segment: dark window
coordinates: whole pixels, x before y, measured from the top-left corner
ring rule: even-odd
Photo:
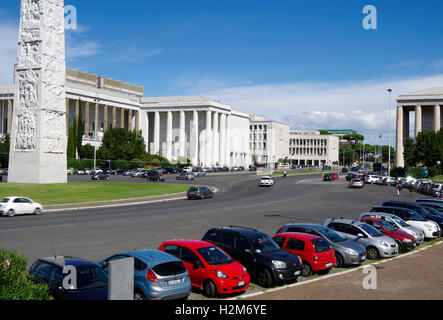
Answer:
[[[193,264],[197,262],[199,260],[195,253],[190,250],[190,249],[183,247],[181,247],[181,260],[188,263]]]
[[[178,258],[180,257],[180,253],[179,246],[175,245],[165,245],[164,250],[165,252],[174,256]]]
[[[51,278],[52,272],[54,268],[52,265],[45,263],[41,263],[35,270],[35,276],[42,280],[49,281]]]
[[[235,239],[235,249],[240,250],[251,249],[250,243],[249,242],[245,237],[241,236],[236,236]]]
[[[305,246],[305,242],[301,240],[292,238],[288,240],[286,245],[286,249],[290,250],[303,251],[304,251]]]
[[[186,268],[184,267],[183,263],[179,261],[174,261],[176,262],[170,262],[157,265],[151,269],[156,273],[156,274],[163,277],[164,276],[171,276],[185,273],[186,272]]]
[[[348,235],[349,234],[357,236],[359,233],[363,233],[356,227],[351,225],[346,225],[345,227],[345,231]]]
[[[234,234],[229,232],[222,232],[220,239],[218,241],[220,244],[229,248],[233,248],[234,246]]]
[[[14,200],[13,203],[21,203],[21,202],[20,198],[18,198]]]
[[[217,233],[218,235],[217,231],[209,231],[211,232],[206,232],[208,233],[204,236],[204,240],[207,241],[214,242],[217,238]]]
[[[288,232],[299,232],[303,233],[305,232],[305,228],[299,227],[289,227],[287,231]]]
[[[50,285],[54,287],[55,286],[61,286],[63,282],[63,278],[64,278],[62,273],[62,269],[60,268],[55,268],[54,272],[52,276],[51,283]]]
[[[339,232],[345,232],[345,225],[341,223],[330,223],[328,227]]]
[[[277,237],[275,237],[273,238],[274,242],[275,242],[280,246],[278,247],[282,248],[284,243],[286,239],[285,237],[281,236]]]
[[[146,269],[147,265],[145,263],[140,260],[136,258],[134,258],[134,269],[137,271],[142,271]]]
[[[323,252],[327,251],[331,249],[331,247],[328,241],[323,238],[319,238],[321,239],[315,239],[310,241],[314,244],[314,245],[316,252]]]

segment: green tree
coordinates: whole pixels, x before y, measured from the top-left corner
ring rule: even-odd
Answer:
[[[94,148],[91,144],[87,144],[81,147],[80,157],[84,159],[93,159],[94,155]]]
[[[79,113],[78,120],[76,123],[75,134],[75,138],[76,154],[80,156],[82,148],[83,137],[85,129],[85,123],[83,119],[82,110],[82,102],[80,98],[79,100]]]
[[[417,162],[417,160],[414,148],[414,143],[412,139],[407,139],[404,144],[404,152],[403,152],[405,164],[406,167],[412,167],[416,166]]]
[[[344,134],[343,139],[348,141],[350,144],[352,151],[352,163],[356,162],[355,161],[355,151],[357,148],[358,143],[364,141],[364,136],[360,134],[354,133],[356,134],[351,134],[345,135]]]
[[[10,141],[10,138],[9,134],[7,134],[1,139],[0,144],[0,164],[1,168],[8,168],[9,164]]]
[[[145,152],[146,146],[141,132],[131,131],[127,131],[122,128],[112,128],[105,132],[102,141],[102,145],[99,149],[101,156],[108,160],[125,160],[140,159]]]
[[[75,133],[74,126],[71,126],[69,129],[68,133],[68,137],[67,154],[68,159],[75,159],[76,157],[75,138]],[[75,125],[75,119],[74,121],[74,125]]]
[[[429,167],[434,167],[438,166],[443,158],[443,142],[442,135],[433,131],[428,131],[420,132],[417,136],[415,143],[414,150],[414,154],[418,164],[419,163]]]

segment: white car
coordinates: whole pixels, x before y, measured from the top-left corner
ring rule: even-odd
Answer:
[[[380,177],[375,175],[370,175],[365,179],[365,183],[372,184],[376,183]]]
[[[188,173],[192,173],[193,168],[191,167],[184,167],[183,170],[183,172]]]
[[[11,197],[7,197],[3,198],[0,202],[0,215],[7,216],[11,217],[15,215],[28,214],[40,215],[42,213],[43,209],[42,205],[31,200],[31,199],[24,197],[19,197],[13,196]]]
[[[261,178],[260,182],[260,186],[274,186],[274,182],[271,177],[267,176],[265,176]]]

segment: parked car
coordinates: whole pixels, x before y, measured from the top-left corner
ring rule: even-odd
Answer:
[[[204,295],[208,297],[214,297],[217,295],[230,294],[244,291],[249,288],[250,277],[245,267],[235,260],[222,250],[213,244],[205,241],[197,240],[170,240],[162,243],[158,250],[166,252],[182,260],[189,273],[192,286],[201,289]]]
[[[34,262],[29,271],[30,274],[34,276],[34,281],[39,284],[46,284],[49,288],[50,294],[57,300],[108,300],[108,277],[99,266],[94,263],[81,259],[61,256],[56,257],[41,258]],[[64,280],[63,269],[66,266],[74,266],[76,271],[77,287],[72,286],[68,288],[63,286],[63,278]]]
[[[322,237],[304,233],[288,232],[290,233],[279,233],[272,238],[282,249],[299,256],[302,260],[303,266],[302,276],[307,277],[311,276],[313,272],[321,271],[327,273],[335,266],[336,260],[335,254],[330,243]]]
[[[366,179],[365,178],[365,183],[370,184],[375,184],[376,182],[380,177],[376,175],[368,175]]]
[[[16,215],[30,214],[39,215],[43,212],[43,206],[39,203],[37,203],[30,199],[25,197],[20,197],[13,196],[9,197],[4,197],[0,202],[0,215],[5,216],[12,217]]]
[[[67,175],[73,175],[73,171],[69,169],[67,169]]]
[[[261,187],[266,186],[270,187],[274,186],[274,182],[272,178],[269,176],[263,176],[265,177],[261,177],[259,186]]]
[[[148,183],[149,181],[158,182],[164,182],[165,180],[165,179],[162,173],[158,171],[152,170],[151,170],[147,172],[147,176],[146,176]]]
[[[415,202],[419,203],[423,202],[427,202],[438,203],[443,204],[443,199],[431,197],[420,197],[416,199]]]
[[[233,226],[228,228],[213,228],[207,231],[202,240],[212,243],[218,246],[243,265],[254,280],[262,287],[269,287],[276,283],[294,281],[301,275],[303,266],[300,257],[289,253],[283,250],[267,235],[254,229]]]
[[[422,230],[416,227],[409,224],[405,221],[399,217],[393,214],[381,212],[365,212],[360,214],[359,221],[366,217],[371,217],[383,219],[394,227],[399,229],[409,234],[415,238],[416,245],[420,245],[424,240],[424,234]]]
[[[361,245],[353,241],[346,239],[333,230],[322,225],[306,224],[286,224],[279,229],[276,234],[288,232],[299,232],[306,233],[322,237],[329,242],[335,252],[336,260],[336,267],[342,267],[348,265],[359,265],[366,260],[366,249]]]
[[[371,209],[371,212],[379,212],[390,213],[395,215],[399,217],[407,223],[420,229],[424,234],[425,239],[431,239],[439,237],[439,227],[435,222],[427,220],[415,211],[405,208],[390,206],[376,206]]]
[[[396,242],[392,239],[382,234],[377,230],[367,224],[361,222],[344,219],[327,219],[323,225],[334,230],[347,239],[355,241],[365,247],[367,252],[367,258],[370,260],[376,260],[380,258],[390,258],[396,256],[398,253],[398,247]]]
[[[201,168],[197,168],[192,171],[192,175],[197,176],[205,176],[206,174],[206,172]]]
[[[368,224],[376,229],[381,233],[395,240],[396,241],[400,252],[406,252],[411,250],[416,247],[416,242],[415,238],[411,235],[393,226],[384,220],[379,218],[369,217],[364,217],[360,221]]]
[[[211,200],[214,196],[214,192],[212,190],[205,186],[192,186],[188,189],[187,194],[187,196],[189,200],[194,199],[201,199],[203,200],[207,198],[211,198]]]
[[[177,173],[176,169],[171,167],[166,167],[168,168],[163,168],[163,174],[175,174]]]
[[[74,171],[74,175],[85,175],[85,170],[83,169],[76,168]]]
[[[85,176],[86,175],[90,175],[92,172],[92,170],[88,168],[85,168],[84,171]]]
[[[194,175],[192,173],[188,173],[182,172],[184,173],[179,174],[176,176],[176,180],[186,180],[191,181],[189,180],[194,180]]]
[[[193,167],[184,167],[183,170],[183,172],[190,173],[191,173],[193,169],[191,168]]]
[[[134,257],[134,300],[170,300],[187,299],[191,291],[191,283],[188,272],[182,261],[175,257],[167,253],[156,250],[141,250],[137,251],[133,251],[116,254],[106,259],[95,262],[108,274],[109,262],[130,257]]]
[[[349,183],[348,187],[351,188],[364,188],[364,182],[362,180],[358,179],[352,179]]]
[[[109,174],[102,172],[100,173],[95,173],[91,175],[91,180],[109,180]]]

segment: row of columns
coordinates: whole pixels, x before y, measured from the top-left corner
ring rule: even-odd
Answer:
[[[103,130],[104,132],[108,130],[108,126],[109,120],[112,121],[112,128],[125,128],[125,111],[128,110],[128,122],[127,124],[128,130],[132,130],[132,125],[133,113],[135,113],[135,131],[139,131],[139,111],[129,109],[121,108],[114,106],[103,105]],[[94,118],[95,128],[92,128],[95,130],[100,127],[99,124],[100,107],[101,105],[97,103],[91,103],[87,101],[85,103],[85,111],[83,116],[85,123],[85,131],[84,135],[88,137],[90,129],[89,125],[90,115],[90,108],[93,107],[94,109]],[[75,118],[77,122],[79,118],[80,100],[76,99],[76,100],[68,98],[66,98],[66,112],[67,134],[68,136],[69,129],[70,101],[74,100],[75,104]],[[109,108],[112,108],[112,119],[108,119],[108,114]],[[119,126],[117,126],[117,112],[120,112],[120,121]]]
[[[404,167],[404,144],[405,136],[409,136],[409,132],[405,132],[405,122],[409,122],[409,120],[404,118],[404,111],[403,105],[399,104],[397,107],[397,113],[396,136],[396,161],[395,165],[399,167]],[[423,131],[422,124],[422,105],[418,104],[414,106],[415,114],[414,137],[416,138],[419,133]],[[438,131],[441,129],[441,106],[438,104],[434,104],[433,109],[433,130]]]
[[[199,111],[193,109],[189,135],[190,149],[189,156],[186,152],[186,118],[185,111],[176,111],[179,115],[179,143],[178,156],[185,158],[188,156],[192,158],[191,160],[194,165],[202,164],[206,166],[221,165],[229,165],[230,161],[230,140],[228,136],[231,120],[228,114],[211,111],[205,111],[206,115],[205,135],[200,136],[199,131]],[[173,111],[165,111],[166,115],[166,158],[172,160],[173,135]],[[149,114],[154,113],[153,143],[152,154],[159,154],[161,141],[160,118],[160,111],[147,112],[149,127]]]
[[[0,134],[11,134],[12,122],[12,121],[13,99],[4,99],[0,100],[0,117],[1,121],[0,126]]]

